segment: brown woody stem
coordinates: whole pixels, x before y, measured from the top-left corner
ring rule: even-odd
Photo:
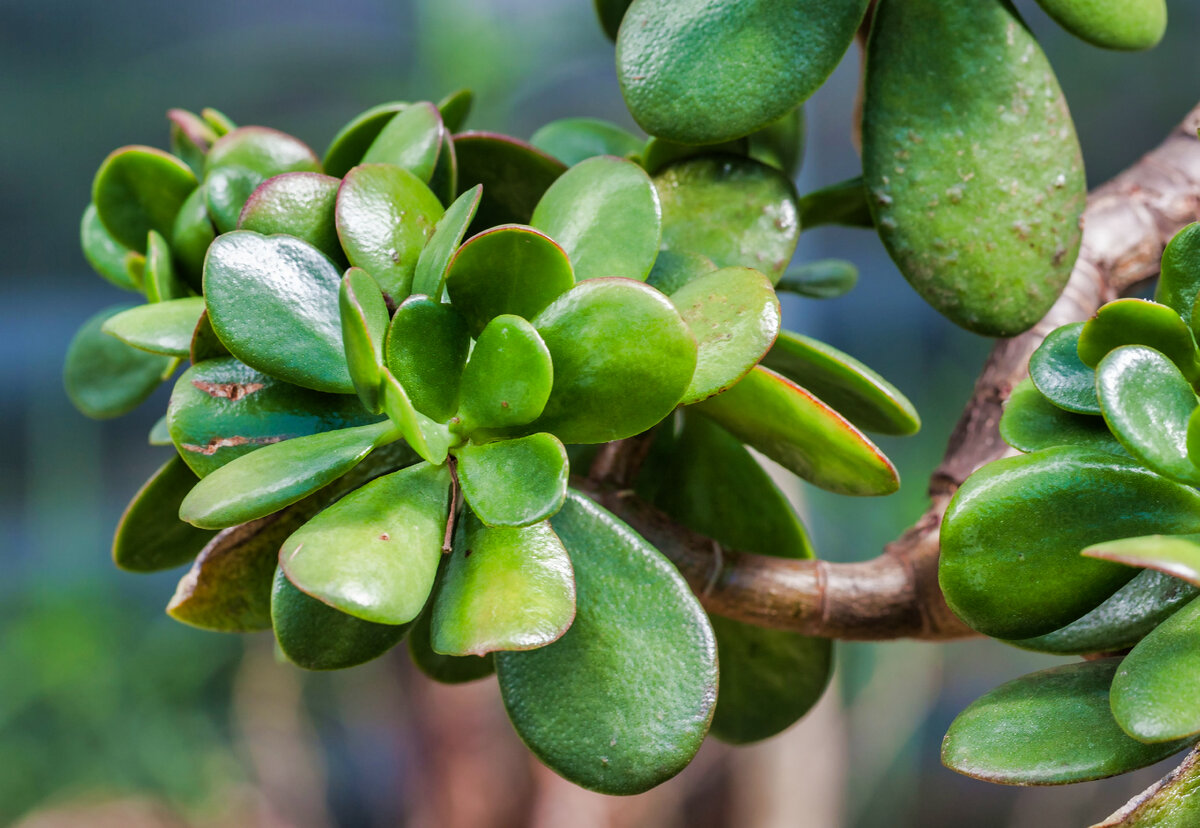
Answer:
[[[1125,172],[1090,194],[1084,215],[1081,251],[1063,295],[1039,324],[1026,333],[996,343],[975,386],[973,394],[950,437],[944,459],[930,480],[930,507],[916,523],[873,560],[851,563],[773,558],[720,548],[710,539],[686,529],[628,491],[628,466],[637,466],[646,447],[635,439],[604,447],[588,480],[574,483],[629,524],[665,553],[679,568],[709,611],[740,621],[817,636],[853,640],[923,639],[940,641],[974,634],[945,605],[937,581],[940,523],[951,495],[974,470],[1010,452],[997,433],[1001,410],[1013,387],[1027,375],[1028,358],[1048,333],[1060,325],[1089,318],[1100,305],[1157,275],[1162,252],[1170,237],[1200,214],[1200,106],[1195,108],[1165,142]]]

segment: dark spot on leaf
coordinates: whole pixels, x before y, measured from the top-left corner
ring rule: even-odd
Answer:
[[[500,405],[501,405],[502,408],[506,409],[510,407],[508,401],[501,401]]]
[[[472,550],[468,548],[468,549],[465,550],[464,557],[468,557],[472,554]]]
[[[188,451],[202,454],[208,456],[213,455],[222,448],[249,445],[256,445],[263,446],[279,442],[285,438],[281,436],[247,437],[241,435],[229,437],[215,437],[211,439],[203,446],[191,444],[182,444],[182,448]]]
[[[390,536],[386,531],[379,536],[379,540],[386,541],[390,540]]]
[[[237,401],[263,388],[264,383],[217,383],[198,380],[192,380],[192,384],[199,390],[215,398],[225,398],[233,401]]]

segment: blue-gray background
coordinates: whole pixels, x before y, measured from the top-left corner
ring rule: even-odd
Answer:
[[[1097,821],[1157,774],[1050,791],[1001,789],[958,777],[937,764],[937,743],[955,712],[995,683],[1051,662],[989,642],[841,646],[837,683],[818,715],[782,739],[751,751],[706,750],[695,768],[638,804],[576,794],[533,772],[496,723],[499,703],[488,689],[432,691],[395,659],[338,676],[304,676],[273,664],[269,646],[182,628],[161,613],[179,572],[150,577],[119,574],[108,557],[108,539],[126,499],[164,456],[143,439],[166,401],[162,393],[122,421],[95,424],[71,409],[61,389],[61,359],[71,333],[86,316],[122,298],[89,270],[77,248],[77,225],[96,166],[113,147],[131,143],[166,145],[166,108],[216,106],[238,122],[274,125],[322,149],[338,127],[356,113],[384,100],[434,98],[466,85],[478,95],[470,125],[527,137],[541,122],[586,113],[632,126],[617,90],[610,45],[600,34],[587,0],[211,0],[201,3],[0,0],[0,389],[0,538],[0,825],[40,808],[39,824],[122,825],[234,825],[559,824],[634,825],[1063,826]],[[785,299],[788,326],[824,339],[875,366],[909,394],[926,419],[920,437],[883,441],[906,481],[900,494],[884,500],[847,500],[804,490],[805,506],[822,556],[838,561],[870,557],[922,511],[927,479],[989,345],[952,327],[916,299],[870,232],[820,229],[802,237],[797,262],[837,255],[860,266],[860,285],[848,297],[823,303]],[[1174,0],[1168,39],[1153,52],[1131,55],[1098,51],[1063,34],[1030,2],[1018,3],[1051,57],[1076,119],[1092,186],[1102,182],[1154,146],[1200,97],[1200,7]],[[848,139],[858,64],[852,55],[807,106],[810,140],[798,187],[806,191],[857,173],[857,159]],[[474,738],[470,750],[450,751],[445,740]]]

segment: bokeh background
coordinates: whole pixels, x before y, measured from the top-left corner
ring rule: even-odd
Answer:
[[[147,577],[117,573],[108,555],[108,541],[125,501],[165,456],[145,440],[166,402],[165,391],[119,422],[92,423],[71,409],[61,387],[61,363],[68,339],[85,317],[120,298],[89,270],[77,248],[77,227],[95,169],[111,148],[130,143],[167,144],[166,108],[216,106],[238,122],[270,125],[298,135],[320,151],[341,124],[375,102],[436,98],[465,85],[478,95],[469,125],[527,136],[545,120],[588,113],[631,126],[617,88],[611,52],[586,0],[218,0],[198,3],[0,0],[0,435],[0,824],[31,826],[788,826],[816,828],[894,826],[1082,826],[1101,819],[1165,770],[1161,767],[1109,781],[1051,790],[999,788],[957,776],[938,764],[938,742],[956,712],[995,684],[1057,661],[981,640],[942,646],[913,643],[841,645],[835,682],[816,711],[780,738],[737,751],[710,743],[683,775],[641,798],[611,799],[576,790],[536,765],[509,731],[492,681],[459,688],[433,687],[397,656],[336,675],[311,675],[275,662],[269,635],[240,638],[193,631],[162,613],[180,572]],[[925,417],[918,437],[882,440],[906,481],[899,495],[880,500],[851,500],[793,486],[824,558],[850,561],[872,556],[924,509],[924,487],[990,344],[949,325],[917,300],[869,232],[822,228],[802,236],[796,261],[841,256],[861,268],[860,286],[847,297],[822,303],[785,297],[786,324],[857,355],[905,389]],[[1200,97],[1200,3],[1173,0],[1168,38],[1152,53],[1129,55],[1094,50],[1059,31],[1032,2],[1017,2],[1055,65],[1081,135],[1091,185],[1101,183],[1151,149]],[[859,58],[855,50],[807,106],[810,139],[798,186],[803,192],[854,175],[859,167],[849,136]]]

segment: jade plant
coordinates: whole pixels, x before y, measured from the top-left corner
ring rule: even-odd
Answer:
[[[891,384],[851,357],[802,334],[783,331],[776,291],[798,242],[800,204],[790,179],[799,157],[799,118],[718,151],[641,138],[603,122],[575,118],[548,124],[526,142],[494,133],[461,131],[470,98],[462,92],[441,102],[391,103],[368,110],[341,129],[321,158],[296,138],[259,126],[236,127],[220,113],[171,111],[171,150],[121,147],[102,162],[82,225],[83,252],[103,276],[147,301],[106,310],[85,324],[68,350],[66,388],[82,412],[97,417],[123,415],[178,372],[165,415],[149,435],[171,457],[132,500],[115,534],[116,565],[141,572],[189,566],[166,610],[174,619],[205,629],[235,633],[272,629],[284,657],[308,670],[343,669],[376,658],[406,639],[413,661],[434,679],[456,683],[496,674],[513,726],[545,764],[581,785],[611,794],[644,791],[685,767],[709,730],[735,744],[765,738],[792,724],[818,700],[831,674],[831,641],[709,618],[680,574],[660,552],[571,484],[598,444],[654,437],[635,490],[674,518],[728,544],[786,558],[812,557],[812,543],[786,498],[747,450],[751,446],[817,486],[852,495],[885,495],[900,484],[894,466],[864,433],[911,434],[920,426],[914,407]],[[810,295],[836,295],[854,282],[844,263],[816,263],[789,273],[788,286]]]

